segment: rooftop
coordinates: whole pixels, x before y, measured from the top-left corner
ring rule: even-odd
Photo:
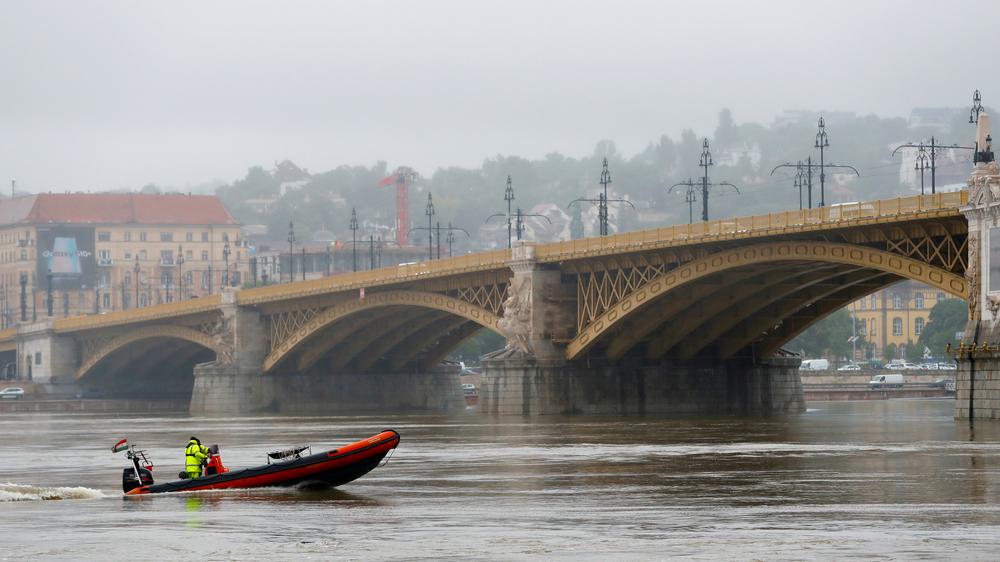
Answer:
[[[208,195],[117,193],[67,193],[63,194],[47,193],[0,200],[0,226],[23,224],[141,224],[176,225],[239,225],[217,197]]]

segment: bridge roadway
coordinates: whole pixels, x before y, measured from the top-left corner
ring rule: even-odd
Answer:
[[[738,411],[796,410],[803,406],[796,359],[781,353],[781,346],[814,322],[847,303],[908,277],[960,298],[967,298],[967,221],[959,209],[969,201],[964,191],[726,219],[547,244],[526,243],[514,248],[251,289],[228,289],[212,297],[96,315],[45,320],[0,332],[0,362],[17,364],[18,375],[52,387],[96,389],[106,395],[191,397],[192,412],[399,410],[449,410],[464,404],[453,372],[440,366],[441,360],[463,341],[483,327],[506,336],[509,349],[487,361],[481,401],[483,411],[495,413]]]

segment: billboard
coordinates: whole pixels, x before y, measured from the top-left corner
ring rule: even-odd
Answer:
[[[47,276],[51,272],[53,290],[69,290],[95,287],[96,278],[95,229],[91,227],[52,226],[54,227],[37,227],[37,274],[38,286],[42,288],[47,286]]]

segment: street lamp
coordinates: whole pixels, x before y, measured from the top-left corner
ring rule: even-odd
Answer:
[[[228,241],[226,241],[223,248],[224,265],[225,269],[223,279],[223,287],[229,287],[229,274],[228,259],[231,253],[230,246]]]
[[[293,245],[295,241],[293,222],[290,219],[289,224],[289,228],[287,240],[289,244],[289,282],[294,282],[294,260]],[[279,282],[280,284],[280,277]]]
[[[606,156],[603,160],[602,170],[599,183],[603,185],[603,194],[599,206],[599,218],[601,233],[602,236],[610,234],[608,226],[609,218],[608,200],[607,187],[612,181],[608,166],[608,164]]]
[[[135,308],[139,308],[139,279],[141,268],[140,268],[138,252],[136,255],[134,267],[133,269],[135,277],[134,281],[135,283]]]
[[[178,270],[178,285],[179,289],[178,294],[178,300],[183,301],[184,290],[183,271],[184,257],[182,245],[178,245],[178,256],[177,260]]]
[[[504,198],[507,203],[508,210],[507,211],[508,241],[508,248],[512,248],[512,228],[511,211],[512,203],[515,198],[514,192],[512,186],[512,178],[508,174]]]
[[[428,218],[428,251],[429,249],[428,259],[433,261],[433,216],[436,214],[432,199],[431,193],[428,193],[428,198],[425,213]]]
[[[820,149],[820,182],[821,186],[819,207],[825,206],[825,172],[824,149],[829,146],[828,137],[825,128],[825,120],[821,116],[818,121],[818,131],[816,135],[814,147]]]
[[[20,297],[21,319],[22,323],[27,321],[27,294],[26,289],[28,281],[28,274],[22,272],[19,279],[20,287]]]
[[[356,238],[356,234],[358,227],[358,223],[355,208],[352,208],[351,217],[349,227],[352,231],[352,249],[353,271],[357,272],[357,257]]]
[[[981,103],[981,96],[979,90],[975,90],[973,98],[973,103],[970,113],[969,124],[978,124],[979,113],[983,111]]]
[[[47,315],[52,318],[53,315],[53,274],[50,268],[47,273]]]

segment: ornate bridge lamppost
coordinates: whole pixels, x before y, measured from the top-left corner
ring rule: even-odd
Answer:
[[[352,253],[353,271],[357,272],[357,245],[356,234],[359,227],[356,214],[356,209],[352,208],[350,221],[349,223],[349,227],[352,232]]]
[[[134,265],[133,270],[135,278],[134,277],[135,289],[135,308],[140,308],[140,302],[139,295],[140,287],[139,278],[141,270],[138,253],[137,252]]]
[[[612,183],[611,175],[609,171],[607,158],[603,158],[602,170],[599,183],[603,186],[603,192],[598,194],[598,199],[586,198],[581,198],[571,201],[567,206],[568,209],[578,202],[584,202],[597,203],[598,207],[598,213],[599,231],[601,236],[609,234],[609,208],[608,204],[612,201],[627,204],[634,209],[635,207],[631,202],[626,199],[609,199],[607,193],[607,185]]]
[[[178,268],[178,301],[184,301],[184,289],[183,266],[185,260],[182,245],[178,245],[178,252],[177,264]]]
[[[289,244],[289,283],[294,282],[294,258],[293,245],[295,241],[295,236],[293,223],[290,219],[289,224],[289,228],[287,240]],[[279,278],[279,284],[280,282],[280,276]]]
[[[433,218],[436,213],[431,193],[428,193],[428,198],[425,210],[425,213],[428,218],[428,260],[433,260]]]
[[[229,287],[229,257],[231,252],[229,243],[230,242],[226,241],[223,248],[224,267],[225,267],[223,278],[223,287]]]

